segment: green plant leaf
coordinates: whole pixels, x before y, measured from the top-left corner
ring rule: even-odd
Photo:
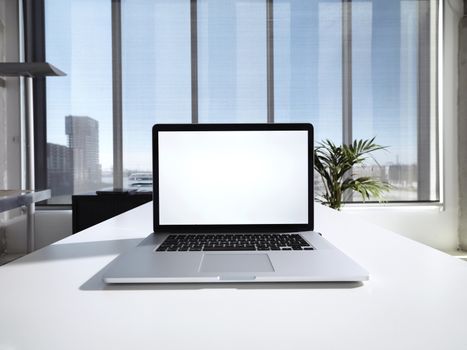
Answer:
[[[364,165],[365,161],[370,157],[374,159],[372,153],[381,150],[385,150],[388,148],[375,143],[375,137],[367,140],[355,140],[350,144],[337,146],[331,140],[327,139],[319,143],[315,149],[314,158],[314,168],[321,177],[324,187],[324,193],[318,195],[318,200],[324,202],[334,208],[339,209],[341,205],[344,192],[351,191],[359,193],[362,197],[363,201],[367,200],[371,197],[376,199],[381,200],[383,194],[391,189],[390,185],[377,179],[369,177],[362,177],[354,178],[354,174],[352,174],[352,167],[359,165]]]

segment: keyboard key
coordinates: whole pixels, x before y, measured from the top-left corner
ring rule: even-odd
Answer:
[[[255,248],[253,247],[238,247],[234,248],[226,247],[216,247],[212,248],[210,247],[208,248],[204,248],[203,251],[255,251]]]
[[[157,251],[243,251],[296,250],[314,250],[299,234],[282,234],[278,233],[264,234],[242,234],[189,234],[185,235],[181,234],[173,235],[169,235],[166,239],[157,249]]]

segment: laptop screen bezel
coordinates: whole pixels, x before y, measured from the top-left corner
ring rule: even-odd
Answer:
[[[155,124],[152,130],[153,152],[153,228],[155,233],[172,232],[188,232],[192,233],[203,232],[285,232],[312,231],[314,228],[314,204],[313,161],[314,147],[313,128],[312,124],[306,123],[286,123],[264,124],[255,124]],[[291,131],[301,130],[308,131],[308,223],[286,224],[252,224],[230,225],[198,225],[194,224],[184,225],[161,225],[159,211],[159,166],[158,161],[159,157],[158,153],[159,149],[158,132],[197,131],[268,131],[266,130]]]

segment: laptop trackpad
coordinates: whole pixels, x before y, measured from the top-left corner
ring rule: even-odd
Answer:
[[[214,273],[223,272],[274,272],[274,269],[267,254],[212,254],[204,254],[200,268],[200,272],[216,272]]]

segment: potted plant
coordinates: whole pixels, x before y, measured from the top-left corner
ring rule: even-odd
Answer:
[[[387,148],[374,143],[374,138],[367,140],[356,140],[350,145],[342,145],[338,146],[328,139],[322,142],[315,148],[314,161],[314,168],[320,175],[324,185],[324,192],[317,198],[323,203],[335,209],[340,210],[342,203],[344,194],[349,192],[355,192],[359,193],[364,201],[371,197],[381,200],[383,193],[389,190],[392,187],[387,183],[371,177],[366,176],[356,177],[352,170],[355,165],[363,165],[372,152]]]

